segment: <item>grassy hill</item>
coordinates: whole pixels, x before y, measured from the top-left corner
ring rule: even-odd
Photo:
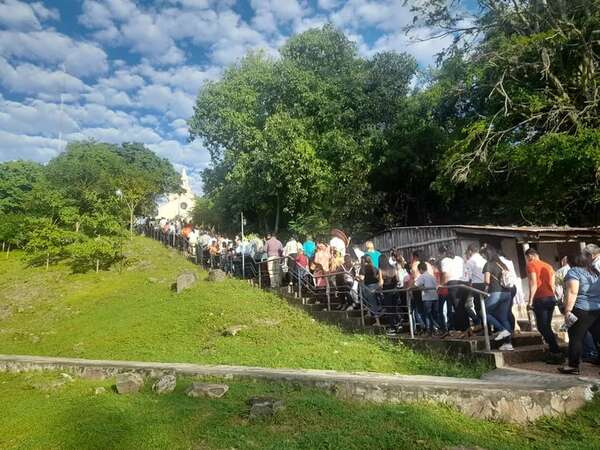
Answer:
[[[415,353],[407,348],[391,345],[382,337],[365,336],[346,333],[335,327],[316,322],[307,314],[291,307],[274,295],[253,288],[243,281],[231,280],[217,284],[204,281],[206,274],[173,250],[165,248],[155,241],[137,236],[125,246],[129,264],[121,271],[117,268],[109,272],[72,274],[67,266],[52,266],[48,269],[27,267],[18,253],[0,256],[0,353],[111,359],[246,365],[272,367],[306,368],[462,376],[479,376],[486,368],[482,363],[475,364]],[[170,286],[181,271],[198,271],[201,281],[191,289],[179,295],[171,291]],[[247,325],[246,329],[236,336],[223,336],[222,331],[230,325]]]

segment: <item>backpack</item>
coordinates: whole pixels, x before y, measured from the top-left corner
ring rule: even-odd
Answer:
[[[510,289],[514,287],[514,281],[509,270],[505,269],[499,264],[497,263],[498,266],[501,270],[501,275],[499,279],[498,280],[501,287],[506,289]]]

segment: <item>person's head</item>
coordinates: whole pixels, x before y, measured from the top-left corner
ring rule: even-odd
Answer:
[[[272,238],[273,237],[274,237],[271,233],[267,233],[266,238],[266,240],[268,240]]]
[[[362,258],[364,258],[364,265],[367,266],[373,267],[373,263],[372,259],[369,255],[366,255]]]
[[[374,245],[372,241],[366,241],[365,243],[365,247],[368,252],[370,252],[374,250]]]
[[[539,254],[536,249],[532,248],[530,248],[525,251],[525,253],[526,259],[529,261],[539,260],[540,259]]]
[[[308,234],[306,237],[306,241],[311,241],[313,240],[312,235]]]
[[[420,262],[417,267],[418,271],[422,274],[426,272],[427,272],[427,264],[424,262]]]
[[[399,264],[401,267],[405,267],[407,263],[405,259],[402,254],[398,251],[395,253],[395,257],[398,265]]]
[[[412,257],[414,261],[420,261],[422,258],[422,251],[418,250],[416,250],[412,252]]]
[[[591,265],[591,259],[589,254],[584,251],[582,251],[582,252],[574,257],[571,266],[576,267],[589,268]]]
[[[596,259],[600,254],[600,247],[594,244],[588,244],[584,247],[583,252],[586,256],[587,255],[592,258],[592,260]]]
[[[443,245],[441,246],[440,246],[438,250],[439,250],[440,256],[444,257],[453,258],[455,257],[455,253],[453,248],[451,246]]]
[[[304,253],[302,246],[301,248],[300,246],[297,250],[297,254],[299,255],[303,255]]]
[[[387,256],[388,255],[380,254],[378,258],[378,265],[381,270],[387,269],[388,268],[392,268],[392,267],[389,261],[389,257]]]
[[[505,265],[501,260],[497,251],[494,246],[488,245],[483,249],[481,251],[481,255],[489,262],[498,264],[504,268],[506,269]]]
[[[568,266],[572,266],[573,264],[573,258],[569,255],[565,255],[560,259],[560,263],[561,267]]]
[[[351,265],[352,263],[352,259],[350,255],[348,254],[347,253],[344,257],[344,265]]]
[[[467,258],[469,258],[473,255],[479,252],[479,245],[475,244],[476,243],[472,243],[470,244],[469,244],[466,250],[466,254]]]

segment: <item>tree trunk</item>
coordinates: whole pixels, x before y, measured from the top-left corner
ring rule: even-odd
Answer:
[[[3,240],[2,245],[2,252],[6,251],[5,250],[5,243]]]
[[[133,237],[133,229],[134,213],[134,209],[132,208],[130,208],[130,239],[134,238]]]
[[[48,270],[49,266],[49,262],[50,258],[49,251],[47,252],[46,265],[46,270]]]
[[[10,250],[11,246],[9,242],[7,249],[6,258],[8,259],[10,252]]]
[[[99,264],[100,262],[98,258],[96,261],[96,273],[100,272],[99,271]]]
[[[78,234],[80,227],[80,223],[78,220],[75,224],[75,232],[77,232]]]
[[[280,216],[280,198],[279,194],[277,194],[276,199],[276,212],[275,217],[274,232],[277,233],[278,233],[279,224]]]

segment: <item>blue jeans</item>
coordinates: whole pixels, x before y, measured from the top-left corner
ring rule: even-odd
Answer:
[[[383,311],[380,290],[381,290],[378,284],[371,284],[367,285],[364,285],[362,291],[365,302],[367,308],[375,318],[382,316]]]
[[[491,293],[485,303],[486,309],[486,315],[488,323],[492,325],[496,331],[510,331],[511,327],[508,315],[510,310],[511,300],[512,300],[509,292],[504,291]]]
[[[533,304],[533,308],[536,320],[537,327],[545,342],[548,344],[550,352],[557,353],[560,351],[555,335],[551,327],[552,317],[557,303],[555,297],[534,298]]]
[[[432,332],[434,327],[439,328],[439,326],[436,322],[438,306],[438,300],[428,300],[422,302],[423,308],[423,317],[425,324],[426,329]]]

